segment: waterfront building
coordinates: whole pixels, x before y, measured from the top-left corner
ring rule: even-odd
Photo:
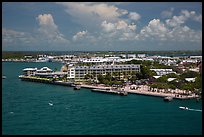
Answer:
[[[23,69],[23,75],[26,76],[35,76],[47,78],[50,77],[48,78],[53,78],[55,76],[60,77],[64,77],[62,76],[67,75],[67,72],[63,72],[59,71],[57,72],[53,72],[53,70],[51,70],[51,69],[47,67],[44,67],[40,69],[34,68],[27,68]]]
[[[97,77],[99,74],[103,75],[107,75],[105,74],[110,73],[112,75],[113,72],[120,72],[118,73],[125,72],[140,72],[140,65],[130,64],[126,64],[124,65],[102,65],[86,66],[82,66],[72,67],[68,68],[68,77],[66,78],[76,78],[81,79],[85,78],[85,75],[90,74],[95,76],[93,77]]]
[[[24,69],[23,70],[23,75],[28,76],[34,76],[37,70],[37,68],[26,68]]]

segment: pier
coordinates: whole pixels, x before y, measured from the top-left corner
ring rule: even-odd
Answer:
[[[93,89],[91,91],[93,92],[97,92],[108,93],[122,95],[126,95],[129,94],[125,91],[117,90],[111,90],[107,89],[109,90],[105,89]]]
[[[35,77],[25,76],[22,75],[18,77],[20,78],[20,79],[24,81],[28,81],[35,82],[44,83],[57,85],[68,86],[72,86],[70,85],[74,83],[70,82],[56,81],[50,80],[46,78],[39,78]]]

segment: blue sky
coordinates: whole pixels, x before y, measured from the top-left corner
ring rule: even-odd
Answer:
[[[12,2],[6,3],[2,3],[2,50],[5,51],[100,51],[111,50],[118,51],[165,50],[202,50],[202,3],[196,2],[143,2],[109,2],[104,3],[98,2],[35,2],[21,2],[16,3]]]

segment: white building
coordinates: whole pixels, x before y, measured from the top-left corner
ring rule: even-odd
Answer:
[[[171,69],[149,69],[155,71],[158,76],[167,75],[165,74],[175,73],[176,74],[176,72],[175,72]]]
[[[195,82],[195,78],[185,78],[186,81],[191,82]]]
[[[98,74],[105,75],[108,73],[110,73],[112,75],[113,72],[140,72],[140,65],[130,64],[126,64],[124,65],[102,65],[86,66],[82,66],[72,67],[68,68],[68,70],[67,74],[68,74],[67,78],[83,78],[86,76],[84,75],[91,74],[95,74],[95,76],[100,75]]]
[[[130,58],[136,58],[136,55],[134,54],[128,54],[127,57]]]
[[[146,54],[137,54],[138,59],[139,58],[143,58],[146,57]]]

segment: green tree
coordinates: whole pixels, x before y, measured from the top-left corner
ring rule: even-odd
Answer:
[[[168,78],[166,77],[168,76],[164,75],[160,77],[155,81],[159,82],[166,83]]]
[[[99,77],[97,77],[100,83],[104,83],[104,75],[103,77],[100,73],[98,76]]]

